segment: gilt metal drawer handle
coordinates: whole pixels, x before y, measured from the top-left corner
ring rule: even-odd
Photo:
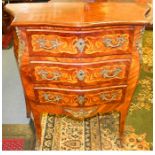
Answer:
[[[103,39],[103,42],[106,47],[109,47],[114,48],[122,46],[125,41],[125,38],[123,37],[117,37],[116,39],[117,43],[115,44],[113,44],[113,42],[111,38],[107,38]]]
[[[61,99],[62,101],[62,97],[59,95],[54,95],[46,93],[44,93],[43,96],[45,101],[48,102],[56,102],[56,103],[60,102]]]
[[[57,40],[58,39],[52,40],[50,42],[51,47],[50,45],[50,47],[46,46],[46,44],[47,40],[40,38],[42,39],[38,39],[38,41],[40,48],[42,48],[46,50],[51,50],[55,48],[56,48],[62,44]]]
[[[104,68],[101,72],[102,77],[107,78],[120,78],[118,77],[119,73],[123,70],[120,68],[116,68],[113,72],[113,74],[111,75],[108,74],[112,71],[105,69]]]
[[[100,99],[103,101],[112,101],[116,99],[117,95],[116,93],[115,95],[115,93],[111,95],[111,96],[108,94],[103,93],[100,95]],[[109,97],[110,96],[110,99]]]
[[[83,81],[85,77],[85,72],[83,70],[79,70],[76,75],[76,77],[79,79],[77,80]]]
[[[81,119],[83,119],[90,116],[92,114],[96,112],[97,112],[97,107],[93,107],[90,109],[84,109],[82,108],[77,111],[76,111],[72,109],[63,109],[67,112],[70,113],[73,117]]]
[[[52,77],[50,78],[48,78],[49,74],[48,72],[44,70],[40,70],[38,73],[43,80],[48,80],[55,81],[59,80],[59,79],[61,76],[61,74],[57,71],[51,73],[52,75]]]

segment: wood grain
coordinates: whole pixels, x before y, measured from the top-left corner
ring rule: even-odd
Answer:
[[[16,16],[16,17],[13,22],[12,25],[16,26],[19,25],[41,25],[62,26],[70,26],[74,27],[74,26],[78,27],[85,26],[94,26],[99,24],[108,25],[108,24],[112,25],[129,24],[127,25],[134,24],[139,24],[143,25],[148,21],[145,17],[145,11],[147,11],[147,9],[146,5],[140,5],[137,3],[124,3],[96,2],[92,3],[84,2],[71,2],[73,3],[67,2],[56,3],[52,2],[54,3],[40,3],[36,5],[36,3],[16,4],[10,4],[6,5],[6,10],[14,16]],[[72,13],[76,10],[76,15],[75,13],[72,17]]]

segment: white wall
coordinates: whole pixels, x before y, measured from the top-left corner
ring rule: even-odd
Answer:
[[[10,48],[10,49],[2,51],[2,123],[5,124],[27,124],[29,123],[29,119],[26,116],[26,109],[24,97],[22,87],[18,70],[16,63],[15,56],[14,58],[13,48]]]

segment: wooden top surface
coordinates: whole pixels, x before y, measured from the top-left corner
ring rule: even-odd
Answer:
[[[147,19],[145,16],[146,11],[147,13],[148,8],[146,5],[142,5],[137,3],[122,3],[98,2],[94,3],[80,2],[54,2],[52,3],[28,3],[8,4],[6,5],[6,9],[9,13],[15,17],[12,23],[13,26],[22,25],[42,25],[65,26],[74,26],[78,27],[82,26],[86,26],[110,24],[114,25],[121,24],[141,24],[148,23]]]

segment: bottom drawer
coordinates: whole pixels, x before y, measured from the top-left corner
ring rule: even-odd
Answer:
[[[45,105],[49,104],[53,104],[61,106],[65,106],[76,107],[80,106],[81,107],[98,105],[103,104],[111,104],[120,103],[122,102],[124,97],[125,91],[126,86],[122,86],[118,87],[118,86],[116,87],[105,88],[91,89],[73,90],[67,89],[53,88],[49,88],[35,87],[34,89],[36,97],[37,103],[38,104],[45,104]]]

